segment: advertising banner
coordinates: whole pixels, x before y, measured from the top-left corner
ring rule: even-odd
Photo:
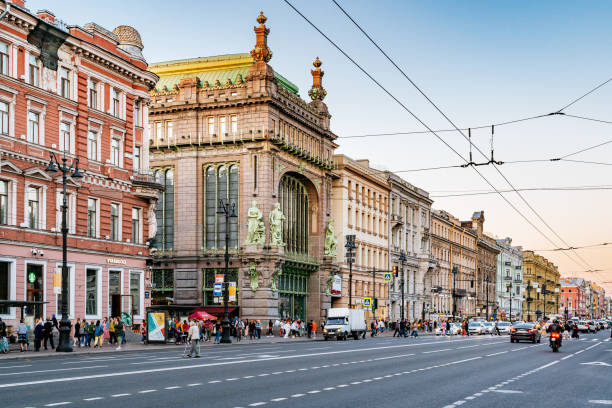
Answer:
[[[166,342],[166,314],[163,312],[148,312],[147,321],[147,338],[148,342]]]
[[[222,296],[222,283],[219,283],[215,282],[214,284],[213,291],[213,295],[214,297],[218,297]]]
[[[340,275],[334,275],[330,293],[332,297],[341,297],[342,295],[342,279]]]
[[[236,300],[236,282],[229,282],[229,287],[228,292],[229,302],[235,302]]]
[[[53,278],[53,293],[56,294],[61,294],[61,287],[62,279],[61,268],[55,268],[55,270]]]

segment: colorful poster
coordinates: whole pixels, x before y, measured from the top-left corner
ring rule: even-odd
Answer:
[[[235,302],[236,300],[236,282],[229,282],[229,291],[228,289],[229,302]]]
[[[334,275],[333,280],[331,287],[331,292],[330,292],[332,297],[341,297],[342,295],[342,279],[340,275]]]
[[[165,323],[166,319],[165,317],[165,313],[161,312],[149,312],[147,322],[148,332],[148,342],[166,342],[166,332]]]

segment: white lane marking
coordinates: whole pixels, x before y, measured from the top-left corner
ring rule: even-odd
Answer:
[[[87,401],[93,401],[105,399],[102,397],[92,397],[90,398],[85,398],[82,400]]]
[[[270,400],[270,401],[275,402],[277,402],[287,400],[287,398],[285,397],[278,397],[280,398],[275,398]]]
[[[612,405],[612,400],[590,400],[587,402],[591,403],[596,404],[608,405]]]
[[[475,396],[468,396],[463,399],[467,400],[472,400],[476,398]]]
[[[309,369],[305,368],[302,368],[298,369],[298,371],[306,371]]]
[[[264,405],[267,403],[265,402],[255,402],[257,403],[252,403],[248,405],[250,406],[259,406]]]
[[[29,364],[27,364],[25,365],[6,366],[0,366],[0,369],[19,368],[31,367],[33,365]]]
[[[158,391],[155,389],[150,389],[148,390],[143,390],[138,392],[138,393],[143,394],[154,392]]]
[[[285,373],[291,373],[296,372],[296,370],[286,370]]]
[[[211,380],[213,381],[208,381],[209,384],[218,383],[222,382],[219,380]]]
[[[494,353],[486,355],[487,357],[499,355],[503,354],[508,353],[507,349],[506,351],[498,352],[499,353]]]
[[[306,394],[295,394],[290,396],[293,398],[298,398],[303,396]]]
[[[122,394],[117,394],[111,395],[111,397],[116,398],[125,396],[129,396],[132,394],[128,393],[120,393]]]
[[[312,390],[307,392],[309,393],[307,394],[314,394],[322,392],[319,390]]]
[[[235,381],[239,379],[240,378],[229,378],[224,381]],[[280,374],[283,372],[276,372],[278,373],[273,373],[276,374]]]
[[[12,376],[24,374],[45,373],[49,372],[66,371],[82,370],[86,369],[97,368],[102,368],[109,367],[106,365],[102,365],[98,366],[78,367],[70,368],[66,368],[47,370],[25,371],[26,372],[0,373],[0,376]]]
[[[458,400],[460,401],[455,401],[453,404],[453,405],[458,406],[462,405],[463,404],[467,402],[464,400]]]
[[[380,380],[384,377],[374,377],[373,380]]]
[[[317,366],[313,366],[313,367],[310,368],[312,369],[318,369],[321,367]]]
[[[268,376],[271,375],[267,373],[263,373],[258,375],[260,377]]]
[[[202,385],[202,383],[192,383],[187,385],[189,386],[187,387],[192,387]]]
[[[281,371],[276,372],[270,373],[273,375],[279,375],[284,373]],[[230,380],[229,378],[228,381]]]
[[[170,387],[165,387],[166,390],[178,389],[182,387],[179,386],[168,386]]]
[[[348,387],[348,384],[341,384],[336,386],[337,388],[341,388]]]
[[[500,389],[498,390],[493,390],[493,392],[502,393],[514,394],[523,393],[523,391],[515,390],[510,390]]]
[[[256,377],[252,375],[248,375],[250,376],[246,376],[242,377],[244,379],[248,379]]]
[[[56,403],[45,404],[45,406],[50,407],[64,405],[71,404],[71,402],[65,401],[64,402],[60,402]]]
[[[440,352],[452,350],[453,349],[439,349],[441,350],[436,350],[424,352],[421,354],[427,354]]]
[[[470,346],[456,347],[456,349],[462,349],[471,348],[478,347],[481,345],[472,345]]]
[[[363,383],[360,381],[354,381],[356,382],[352,382],[349,384],[353,385],[357,385]]]
[[[327,387],[322,390],[327,391],[333,390],[336,388],[334,387]]]

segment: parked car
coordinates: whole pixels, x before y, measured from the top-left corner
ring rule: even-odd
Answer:
[[[477,322],[470,322],[468,326],[468,330],[470,335],[476,335],[476,334],[480,335],[486,333],[486,328],[483,322],[479,321],[475,321]]]
[[[577,325],[579,333],[580,332],[585,333],[589,332],[589,326],[587,322],[585,321],[578,321]]]
[[[482,334],[493,334],[494,332],[495,326],[493,322],[483,322],[483,323],[485,327],[485,333]]]
[[[515,342],[524,341],[530,341],[534,343],[540,343],[541,339],[540,331],[535,324],[531,323],[526,323],[522,324],[517,324],[512,327],[510,335],[511,343]]]
[[[510,334],[510,329],[511,331],[512,325],[508,322],[497,322],[497,325],[500,332],[500,334]]]

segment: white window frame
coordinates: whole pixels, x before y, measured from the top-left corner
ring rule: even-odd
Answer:
[[[0,74],[8,76],[10,76],[13,71],[12,67],[14,58],[13,57],[13,47],[11,43],[7,40],[4,38],[0,39],[0,40],[3,44],[7,46],[7,68],[6,66],[7,71],[8,72],[4,73],[0,70]]]
[[[94,161],[101,162],[101,141],[103,133],[103,125],[100,123],[91,121],[90,119],[87,136],[88,140],[87,145],[87,158]],[[94,132],[97,134],[97,138],[96,143],[97,147],[96,158],[90,158],[89,141],[89,132]]]
[[[159,143],[164,136],[164,127],[162,122],[160,121],[156,121],[158,122],[154,122],[155,126],[155,139],[156,143]]]
[[[34,265],[38,265],[42,266],[43,272],[43,302],[47,301],[47,260],[29,259],[24,260],[23,278],[24,276],[23,295],[23,299],[26,300],[27,298],[27,268],[30,264]],[[42,316],[45,317],[47,316],[47,303],[43,303]]]
[[[107,277],[106,294],[107,310],[107,314],[110,318],[112,310],[111,312],[112,303],[110,296],[110,272],[120,272],[120,294],[122,295],[120,308],[123,309],[124,282],[124,268],[107,268]]]
[[[206,126],[207,132],[209,137],[213,137],[215,134],[214,129],[215,131],[215,118],[214,116],[210,116],[208,117],[207,118]],[[211,131],[212,128],[212,133]]]
[[[10,263],[9,270],[9,300],[16,300],[16,293],[17,289],[16,282],[17,278],[16,265],[16,258],[10,258],[0,257],[0,262]],[[0,318],[4,320],[12,319],[16,319],[16,307],[8,307],[8,314],[0,314]]]
[[[73,73],[73,69],[68,66],[59,65],[57,69],[57,92],[59,96],[67,99],[72,100],[74,97],[73,84],[74,86]],[[67,70],[68,74],[67,79],[69,83],[68,90],[69,96],[62,95],[62,79],[61,74],[62,70]]]
[[[139,226],[138,235],[138,239],[137,243],[134,239],[133,234],[131,235],[132,243],[139,245],[143,245],[143,208],[134,206],[133,208],[132,206],[132,212],[130,220],[130,226],[133,233],[132,223],[134,219],[134,210],[137,210],[138,214],[138,228]]]
[[[226,116],[219,116],[218,119],[218,129],[219,137],[221,138],[225,137],[225,135],[227,132],[227,120]],[[222,128],[223,126],[223,130]]]
[[[164,132],[166,136],[168,141],[170,141],[171,137],[173,139],[175,138],[174,133],[174,121],[170,120],[171,121],[165,121],[164,126]]]
[[[28,191],[29,187],[38,188],[39,194],[39,215],[39,226],[37,230],[46,230],[46,198],[47,186],[41,184],[26,182],[24,190],[24,222],[27,226],[27,228],[31,228],[27,219],[26,219],[28,211]]]
[[[16,217],[17,213],[17,180],[8,177],[2,176],[0,180],[8,182],[8,198],[7,221],[7,225],[16,225],[17,223]]]
[[[103,91],[104,87],[101,81],[95,78],[88,78],[87,95],[87,105],[89,109],[93,109],[99,111],[103,111],[103,101],[104,103],[103,95]],[[96,91],[96,96],[95,107],[91,107],[91,96],[90,92],[92,88],[92,84],[95,84],[94,90]]]
[[[135,144],[132,158],[133,170],[134,171],[140,173],[140,171],[143,167],[142,164],[143,156],[142,158],[143,147]],[[139,152],[139,154],[136,154],[137,149]]]
[[[30,52],[26,53],[26,58],[27,72],[26,72],[28,83],[33,86],[37,87],[41,87],[41,72],[40,61],[39,56],[36,55]],[[36,84],[31,81],[32,77],[31,75],[32,73],[32,65],[29,59],[33,57],[35,59],[36,63],[36,67],[38,71],[38,76],[37,74],[36,80],[37,84]]]
[[[67,214],[68,222],[68,233],[72,234],[76,233],[76,191],[67,190],[67,196],[68,210]],[[56,196],[56,228],[58,232],[61,232],[61,215],[62,195],[62,191],[57,191]]]
[[[235,115],[230,115],[230,132],[232,136],[234,136],[238,134],[238,115],[237,115],[233,114]]]
[[[83,280],[84,284],[83,289],[84,298],[83,309],[84,318],[88,320],[91,319],[102,319],[102,267],[98,265],[85,265],[83,272]],[[96,270],[97,274],[97,280],[96,284],[97,288],[97,300],[96,315],[89,315],[85,312],[87,312],[87,269]]]
[[[112,223],[111,213],[112,209],[112,205],[114,204],[117,206],[118,212],[118,226],[117,235],[116,239],[113,239],[111,235],[111,231],[109,228],[109,234],[110,240],[117,241],[121,241],[122,239],[122,204],[118,202],[111,202],[109,205],[109,219]],[[110,223],[109,226],[111,225]]]
[[[132,315],[132,320],[137,319],[144,319],[144,271],[140,270],[130,269],[128,273],[129,273],[128,280],[129,284],[128,288],[128,292],[131,296],[131,274],[139,274],[139,293],[140,315]],[[129,306],[133,308],[133,303]]]
[[[100,199],[96,197],[92,197],[88,196],[87,199],[88,204],[87,205],[87,221],[89,217],[88,211],[89,205],[89,201],[90,199],[95,200],[96,204],[96,215],[95,224],[96,222],[95,231],[95,237],[90,237],[89,234],[89,226],[87,223],[87,229],[86,236],[90,238],[99,238],[100,236]]]
[[[66,263],[69,270],[69,289],[70,293],[69,306],[69,310],[68,312],[70,320],[75,318],[75,263]],[[62,317],[61,310],[61,306],[59,303],[57,294],[53,294],[55,295],[56,311],[56,315],[58,319]],[[61,274],[62,267],[62,263],[57,261],[56,267]]]
[[[108,162],[118,167],[123,168],[124,166],[124,157],[125,147],[124,149],[125,141],[125,130],[119,127],[113,126],[111,124],[111,146],[113,138],[119,142],[118,162],[116,165],[112,160],[112,156],[110,156]]]
[[[123,111],[122,103],[123,99],[123,91],[117,88],[113,87],[112,86],[110,94],[110,103],[109,110],[110,110],[109,114],[116,118],[122,119],[123,117],[122,113]],[[117,111],[115,111],[115,99],[114,97],[116,93],[117,99]]]

